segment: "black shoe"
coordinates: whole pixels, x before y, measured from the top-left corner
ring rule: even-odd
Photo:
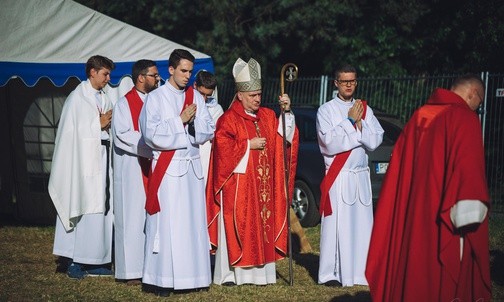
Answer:
[[[201,288],[184,289],[182,290],[175,290],[174,289],[173,294],[179,295],[177,294],[184,294],[198,292],[207,292],[209,291],[209,287],[203,287]]]
[[[143,292],[155,294],[156,296],[163,297],[167,297],[171,295],[173,291],[173,288],[165,288],[156,286],[149,284],[144,284],[146,283],[142,284],[142,290]]]
[[[341,283],[335,280],[331,280],[329,281],[324,283],[324,286],[333,287],[340,287],[342,286]]]
[[[168,297],[172,294],[172,290],[168,289],[160,289],[162,288],[155,290],[154,293],[156,296],[161,297]]]
[[[154,293],[156,288],[155,286],[148,284],[142,283],[142,291],[148,293]]]
[[[227,286],[228,287],[237,285],[233,282],[229,281],[227,282],[225,282],[220,285],[225,286]]]

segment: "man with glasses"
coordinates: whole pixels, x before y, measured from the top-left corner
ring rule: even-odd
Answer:
[[[491,301],[491,293],[488,226],[488,212],[490,205],[486,178],[484,152],[481,124],[476,111],[482,102],[485,90],[483,82],[477,75],[469,74],[456,79],[449,90],[436,88],[426,104],[416,111],[404,128],[395,145],[388,170],[384,180],[377,206],[366,271],[373,301]]]
[[[113,113],[112,126],[112,131],[114,143],[114,182],[115,246],[115,279],[123,280],[129,285],[140,285],[143,271],[145,235],[144,233],[146,189],[152,151],[145,143],[140,132],[138,118],[148,93],[157,88],[160,79],[156,63],[150,60],[139,60],[132,66],[132,76],[134,87],[116,103]]]
[[[343,65],[335,71],[335,85],[338,90],[336,98],[326,103],[319,108],[317,114],[317,132],[319,145],[326,167],[326,175],[321,184],[321,191],[320,210],[321,214],[320,259],[318,282],[329,286],[334,285],[352,286],[355,284],[368,285],[364,274],[369,243],[373,220],[373,210],[371,186],[367,152],[376,149],[382,142],[384,132],[372,110],[364,101],[353,99],[357,84],[357,73],[355,68],[349,65]]]

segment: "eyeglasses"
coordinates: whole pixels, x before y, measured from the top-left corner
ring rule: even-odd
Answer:
[[[142,75],[156,78],[160,78],[160,75],[158,74],[144,74]]]
[[[353,80],[335,80],[336,83],[343,86],[355,86],[357,84],[357,80],[355,79],[351,79]]]

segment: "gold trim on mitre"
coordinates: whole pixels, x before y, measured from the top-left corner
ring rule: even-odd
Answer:
[[[251,58],[248,63],[244,61],[240,58],[238,58],[233,67],[233,76],[235,80],[237,91],[243,92],[261,90],[261,69],[259,63],[255,59]]]

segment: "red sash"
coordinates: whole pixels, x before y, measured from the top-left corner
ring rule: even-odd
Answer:
[[[139,131],[139,126],[138,121],[140,112],[143,106],[143,102],[140,98],[134,86],[125,96],[128,102],[130,110],[134,128],[135,131]],[[150,174],[151,161],[150,159],[138,156],[138,160],[141,168],[142,175],[145,192],[147,192],[148,180],[149,172]]]
[[[344,152],[337,154],[330,167],[327,173],[321,182],[320,186],[321,194],[320,202],[319,207],[319,211],[321,215],[328,216],[332,214],[332,209],[329,195],[329,191],[334,182],[348,158],[352,150],[349,150]],[[362,119],[364,119],[366,115],[367,107],[367,102],[363,100],[362,102],[364,106],[364,109]]]
[[[145,208],[148,214],[152,215],[160,211],[160,208],[158,196],[158,192],[161,182],[166,171],[173,157],[176,150],[170,150],[166,151],[162,151],[157,161],[156,165],[149,178],[147,194],[146,203]],[[194,92],[193,88],[189,86],[185,92],[185,99],[182,111],[188,106],[192,104],[193,100]]]

